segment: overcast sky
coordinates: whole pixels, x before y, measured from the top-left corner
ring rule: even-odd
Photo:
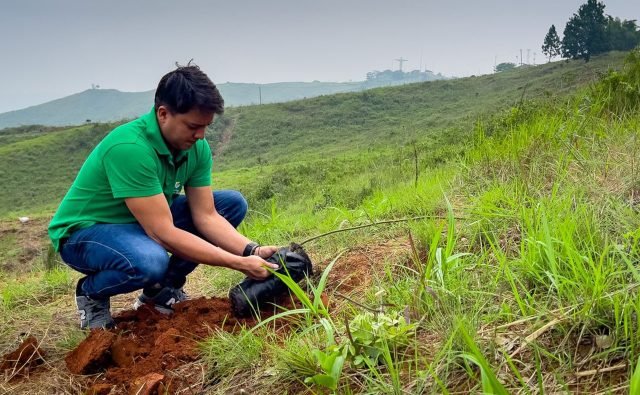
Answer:
[[[462,76],[490,73],[495,62],[516,61],[522,48],[524,61],[545,62],[540,47],[550,25],[555,24],[560,36],[568,19],[587,0],[425,0],[421,1],[397,0],[252,0],[184,0],[180,1],[160,0],[0,0],[0,7],[0,112],[23,108],[82,91],[94,84],[123,91],[142,91],[154,89],[161,76],[173,68],[175,61],[185,63],[191,58],[217,83],[227,82],[336,81],[363,80],[368,71],[398,68],[397,58],[405,57],[404,70],[427,69],[450,76]],[[638,19],[640,15],[640,0],[605,0],[605,13],[625,19]]]

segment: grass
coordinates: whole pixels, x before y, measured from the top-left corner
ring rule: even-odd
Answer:
[[[525,99],[564,101],[569,94],[593,81],[609,67],[620,68],[624,54],[613,53],[592,59],[588,64],[581,61],[558,62],[510,72],[455,80],[437,81],[327,96],[279,104],[231,108],[207,131],[207,138],[216,152],[214,186],[239,188],[249,195],[253,206],[263,208],[271,197],[284,194],[305,194],[301,199],[308,200],[305,187],[313,183],[314,205],[355,207],[378,186],[377,176],[384,173],[384,166],[401,166],[414,177],[414,147],[418,153],[419,168],[423,171],[459,155],[478,118],[485,119]],[[0,132],[0,171],[7,193],[0,195],[0,217],[47,216],[54,210],[89,152],[115,124],[91,124],[70,128],[13,128]],[[340,194],[347,185],[341,185],[347,176],[350,180],[350,195]],[[220,144],[224,132],[232,134],[229,144]]]
[[[285,335],[270,334],[270,322],[234,333],[215,331],[203,344],[203,352],[216,381],[210,389],[218,394],[237,389],[238,382],[259,392],[414,393],[619,393],[636,390],[639,380],[640,333],[638,327],[640,277],[639,154],[637,137],[640,121],[632,96],[619,95],[620,80],[631,85],[637,60],[630,59],[629,68],[561,100],[516,101],[500,111],[487,108],[490,114],[458,125],[468,138],[416,139],[414,144],[375,148],[375,137],[367,148],[352,148],[346,139],[344,151],[317,136],[314,144],[327,144],[326,156],[341,151],[327,160],[311,153],[307,159],[293,131],[291,150],[299,149],[297,160],[279,160],[279,148],[264,148],[276,159],[223,171],[217,179],[218,186],[240,185],[254,207],[241,231],[264,243],[284,244],[323,233],[395,218],[424,217],[327,235],[305,245],[321,268],[345,275],[345,263],[366,283],[356,264],[371,265],[370,286],[343,291],[328,271],[314,279],[313,286],[330,294],[329,311],[317,304],[317,295],[296,311],[284,313],[307,315]],[[45,276],[40,269],[24,274],[5,273],[0,282],[2,289],[9,285],[12,297],[0,322],[3,335],[11,336],[21,329],[15,318],[45,310],[60,297],[56,292],[70,292],[65,270],[58,267]],[[280,124],[267,118],[269,109],[281,115],[270,115],[280,123],[287,112],[317,111],[323,116],[306,116],[290,121],[313,135],[341,105],[358,107],[361,97],[344,95],[257,109],[268,129]],[[205,293],[224,294],[237,279],[232,275],[218,277],[219,269],[202,270]],[[392,341],[403,326],[400,319],[384,326],[382,317],[401,317],[416,330],[397,344]],[[405,255],[382,249],[384,239],[409,240]],[[68,338],[57,343],[59,354],[76,341],[68,323]],[[552,63],[528,76],[543,78],[551,68],[570,67]],[[366,246],[365,263],[353,259],[355,246]],[[393,88],[410,98],[419,87]],[[251,117],[248,110],[237,114],[236,127]],[[385,114],[398,122],[403,112]],[[227,158],[233,164],[235,152],[230,145]],[[423,123],[415,128],[431,136]],[[7,246],[6,258],[17,255]],[[477,77],[462,84],[481,83]],[[5,247],[16,241],[4,238]],[[350,251],[332,261],[345,248]]]

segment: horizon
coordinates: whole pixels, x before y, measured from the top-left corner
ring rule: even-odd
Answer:
[[[20,37],[0,42],[0,52],[13,62],[6,62],[1,77],[0,114],[44,103],[87,90],[93,85],[125,92],[142,92],[153,90],[161,76],[172,69],[176,61],[183,64],[192,59],[217,83],[339,82],[364,81],[368,71],[398,70],[398,59],[406,59],[403,70],[430,70],[448,77],[490,74],[495,64],[504,62],[536,64],[547,63],[540,48],[548,28],[553,24],[561,35],[567,21],[585,0],[556,1],[543,0],[534,4],[496,0],[479,3],[456,0],[448,3],[403,1],[391,5],[379,0],[356,0],[345,3],[333,0],[318,3],[284,0],[268,4],[247,0],[230,4],[200,0],[191,0],[177,6],[168,0],[129,2],[118,0],[105,4],[86,3],[79,0],[64,0],[54,3],[44,0],[10,4],[0,17],[0,31],[4,37]],[[640,12],[640,2],[630,4],[622,0],[605,1],[605,13],[623,19],[636,19]]]

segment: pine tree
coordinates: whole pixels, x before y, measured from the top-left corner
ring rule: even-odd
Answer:
[[[607,21],[604,14],[605,4],[596,0],[587,0],[587,3],[580,6],[578,13],[573,15],[568,22],[563,33],[562,48],[563,56],[576,59],[581,58],[588,62],[592,55],[606,52],[608,48],[605,29],[606,29]]]
[[[549,63],[553,57],[558,56],[562,54],[562,49],[561,42],[557,34],[555,26],[552,24],[545,38],[542,48],[542,53],[549,57]]]

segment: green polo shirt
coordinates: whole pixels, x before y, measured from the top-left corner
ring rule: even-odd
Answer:
[[[169,205],[185,186],[198,187],[211,186],[212,157],[209,145],[205,140],[199,140],[188,150],[179,152],[176,156],[172,155],[161,134],[154,110],[147,114],[131,122],[121,125],[109,133],[96,147],[87,158],[49,225],[49,235],[56,250],[59,251],[60,240],[67,237],[75,231],[100,223],[119,224],[137,222],[125,203],[125,198],[150,196],[163,193]]]

